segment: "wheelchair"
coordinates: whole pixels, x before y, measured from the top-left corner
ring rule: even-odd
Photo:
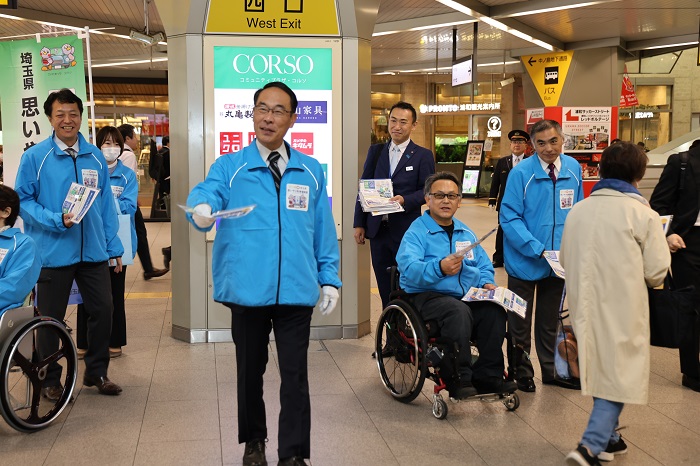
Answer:
[[[446,419],[449,407],[440,392],[445,389],[456,374],[458,365],[456,343],[439,336],[439,328],[436,321],[424,322],[419,312],[414,308],[409,295],[398,287],[399,271],[394,265],[391,269],[391,300],[383,311],[377,325],[375,336],[375,356],[381,379],[384,386],[396,400],[408,404],[419,395],[427,377],[435,383],[432,399],[432,413],[436,419]],[[479,394],[462,401],[501,401],[508,411],[514,411],[521,405],[517,392],[507,393]],[[507,355],[508,365],[506,380],[512,380],[515,357],[515,350],[507,333]],[[478,351],[472,346],[472,360],[478,357]]]
[[[0,342],[1,348],[0,375],[2,382],[0,389],[0,414],[10,426],[20,432],[29,433],[35,432],[46,427],[57,418],[71,401],[78,374],[78,362],[76,348],[64,324],[52,318],[36,315],[34,305],[29,305],[24,307],[7,310],[0,317]],[[61,383],[64,389],[55,403],[41,396],[48,369],[48,364],[56,362],[63,366]],[[58,351],[41,359],[39,358],[35,343],[38,338],[50,338],[58,341]]]

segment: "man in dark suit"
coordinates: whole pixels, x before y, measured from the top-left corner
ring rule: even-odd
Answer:
[[[359,199],[356,202],[354,220],[354,238],[358,244],[365,244],[365,238],[369,238],[372,262],[383,307],[388,304],[390,291],[390,276],[386,269],[396,264],[396,255],[404,234],[413,221],[421,216],[421,206],[426,202],[423,191],[425,180],[435,172],[435,161],[431,151],[417,145],[410,140],[410,134],[416,128],[417,120],[416,110],[410,103],[398,102],[390,109],[389,122],[390,142],[370,146],[361,179],[392,179],[394,197],[390,200],[399,202],[406,211],[382,216],[373,216],[368,212],[363,212]]]
[[[667,241],[672,254],[672,268],[674,283],[679,288],[694,285],[696,290],[700,290],[700,202],[698,201],[700,192],[700,140],[695,140],[689,149],[687,160],[678,153],[670,156],[650,199],[650,206],[661,215],[674,215],[667,232]],[[700,393],[700,364],[699,360],[700,344],[700,330],[696,324],[692,341],[689,345],[679,348],[680,363],[682,375],[682,385]],[[696,307],[700,307],[699,301]]]
[[[500,158],[495,167],[492,180],[489,201],[489,206],[497,212],[500,211],[500,207],[506,185],[507,179],[511,169],[516,166],[519,162],[528,157],[526,153],[527,145],[530,139],[529,135],[525,131],[519,130],[513,130],[508,133],[508,137],[510,144],[511,155]],[[496,239],[495,253],[492,255],[494,268],[503,267],[503,232],[499,223]]]

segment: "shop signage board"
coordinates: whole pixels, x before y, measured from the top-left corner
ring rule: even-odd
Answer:
[[[61,36],[54,38],[42,38],[40,43],[34,39],[19,41],[10,41],[0,42],[0,67],[3,71],[3,84],[0,88],[0,94],[5,162],[5,184],[14,185],[15,172],[7,167],[15,165],[8,158],[16,156],[16,166],[19,166],[19,156],[30,147],[49,137],[53,130],[43,111],[43,103],[51,92],[65,88],[69,88],[86,103],[86,93],[82,39],[75,36]],[[82,133],[86,136],[88,119],[83,117]]]
[[[554,53],[523,56],[521,58],[522,62],[546,107],[557,106],[573,57],[573,51],[564,51]]]
[[[331,48],[295,48],[214,46],[214,117],[215,157],[238,151],[252,143],[255,137],[253,121],[254,93],[269,82],[278,81],[287,84],[297,95],[298,102],[296,122],[284,139],[295,149],[318,160],[324,169],[329,198],[332,192],[331,166],[333,141],[332,74],[328,72],[332,67],[333,54]]]
[[[318,35],[339,35],[338,17],[335,0],[211,0],[207,16],[206,27],[206,33],[229,33],[314,36]]]
[[[562,107],[562,129],[567,138],[563,150],[579,150],[590,151],[601,150],[607,146],[611,137],[613,111],[612,107]]]

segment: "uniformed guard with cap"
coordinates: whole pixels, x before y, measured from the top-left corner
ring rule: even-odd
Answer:
[[[528,157],[526,150],[530,137],[526,131],[517,129],[509,132],[508,137],[510,144],[511,155],[500,158],[494,169],[489,200],[489,206],[499,212],[501,203],[508,175],[511,169],[516,166],[519,162]],[[503,267],[503,233],[499,224],[496,239],[496,248],[492,257],[494,267]]]

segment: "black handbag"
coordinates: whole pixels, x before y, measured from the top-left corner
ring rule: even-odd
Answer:
[[[676,290],[672,278],[669,273],[662,289],[649,288],[650,328],[650,344],[654,346],[672,348],[678,348],[691,344],[694,333],[698,325],[698,311],[695,305],[696,298],[695,287],[691,286]]]

